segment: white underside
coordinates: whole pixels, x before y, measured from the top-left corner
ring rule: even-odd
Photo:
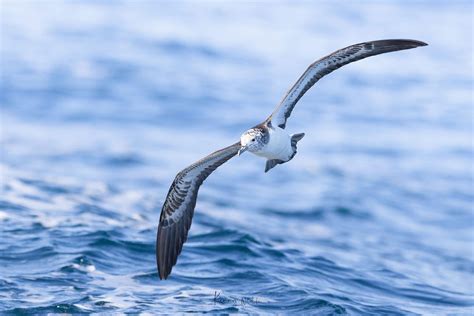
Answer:
[[[268,159],[278,159],[284,161],[288,161],[293,154],[293,150],[291,146],[291,136],[284,130],[278,127],[270,128],[269,131],[270,136],[269,139],[269,143],[265,146],[259,151],[253,153],[259,156],[264,157]]]

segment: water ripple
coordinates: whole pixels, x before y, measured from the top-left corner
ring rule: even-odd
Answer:
[[[391,2],[345,2],[343,6],[330,2],[228,3],[219,6],[213,3],[96,2],[51,0],[2,3],[1,35],[0,118],[0,314],[158,314],[203,313],[357,315],[469,315],[474,308],[473,273],[472,83],[472,35],[472,5],[469,1]],[[322,80],[301,99],[289,123],[289,132],[306,132],[295,159],[264,174],[264,162],[247,154],[230,160],[206,181],[200,192],[189,238],[168,281],[159,281],[155,260],[155,237],[161,206],[176,172],[211,151],[234,142],[242,131],[265,117],[309,62],[352,42],[388,37],[387,34],[411,37],[429,42],[428,47],[376,57],[347,66]]]

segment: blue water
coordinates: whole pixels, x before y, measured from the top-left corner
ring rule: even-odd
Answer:
[[[472,2],[437,1],[347,2],[286,2],[204,3],[76,1],[2,1],[1,6],[1,82],[0,311],[17,313],[164,312],[316,313],[323,314],[471,314],[474,308],[473,121]],[[306,132],[295,159],[264,174],[264,161],[248,154],[235,158],[213,173],[201,189],[189,238],[168,281],[159,281],[156,270],[154,246],[160,208],[176,172],[213,151],[235,142],[243,131],[264,119],[310,62],[335,50],[357,42],[385,38],[412,38],[428,42],[430,46],[371,58],[342,68],[319,82],[298,104],[288,125],[290,133]]]

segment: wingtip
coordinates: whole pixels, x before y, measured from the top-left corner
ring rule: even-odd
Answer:
[[[416,46],[419,47],[423,46],[427,46],[429,45],[425,42],[417,40],[410,40],[415,43],[416,43]]]
[[[167,280],[167,279],[171,273],[172,267],[167,267],[166,265],[162,266],[158,265],[157,271],[159,276],[160,280]]]
[[[369,42],[364,43],[366,44],[370,44],[374,45],[374,48],[390,48],[389,51],[393,51],[406,49],[410,49],[418,47],[426,46],[429,45],[425,42],[417,40],[409,39],[386,39],[384,40],[380,40]]]
[[[169,276],[171,272],[170,270],[168,273],[166,271],[161,271],[160,267],[158,267],[158,275],[160,280],[167,280],[167,279]],[[164,270],[164,268],[162,269]]]
[[[425,42],[417,40],[409,39],[401,39],[399,40],[394,40],[397,41],[404,42],[413,47],[419,47],[425,46],[429,45]]]

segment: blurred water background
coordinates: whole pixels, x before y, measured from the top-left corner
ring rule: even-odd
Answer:
[[[473,312],[473,125],[473,6],[471,1],[238,2],[82,1],[11,1],[1,1],[1,82],[0,311],[17,313],[76,312],[203,312],[284,313],[307,312],[326,314],[469,314]],[[162,203],[177,171],[217,149],[235,142],[243,131],[264,119],[310,63],[337,49],[357,42],[389,38],[410,38],[426,41],[430,46],[374,57],[346,66],[320,81],[299,103],[288,125],[289,132],[306,132],[296,158],[264,175],[264,160],[250,155],[235,158],[215,172],[201,189],[190,236],[168,281],[158,281],[154,250],[156,229]]]

